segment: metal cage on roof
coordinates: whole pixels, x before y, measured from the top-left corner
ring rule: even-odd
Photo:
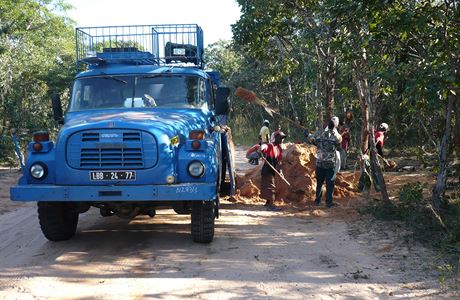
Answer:
[[[99,65],[105,63],[149,64],[156,65],[191,65],[204,68],[203,55],[204,50],[203,43],[203,31],[197,24],[172,24],[170,25],[143,25],[121,26],[89,27],[84,27],[76,28],[76,47],[77,69],[83,64],[92,65]]]

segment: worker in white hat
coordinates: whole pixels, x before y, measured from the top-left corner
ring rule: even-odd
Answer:
[[[270,123],[268,120],[264,120],[263,125],[260,130],[259,136],[259,140],[260,144],[270,143],[270,131],[269,127]]]

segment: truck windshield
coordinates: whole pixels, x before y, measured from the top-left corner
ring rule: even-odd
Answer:
[[[148,74],[146,75],[128,75],[122,76],[104,75],[77,79],[74,83],[70,109],[70,111],[78,111],[91,109],[112,108],[135,108],[158,107],[170,107],[174,108],[193,107],[198,108],[211,102],[210,89],[207,85],[205,79],[197,76],[180,75]]]

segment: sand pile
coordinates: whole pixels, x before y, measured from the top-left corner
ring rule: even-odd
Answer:
[[[283,161],[281,170],[287,180],[291,183],[289,187],[279,176],[275,176],[277,191],[276,199],[286,203],[311,201],[315,199],[316,185],[316,178],[315,174],[316,162],[316,147],[308,144],[285,144],[283,147]],[[237,186],[239,195],[245,197],[255,197],[259,196],[260,190],[260,174],[262,166],[262,160],[259,165],[249,170],[242,176],[237,176]],[[347,198],[356,195],[356,183],[359,175],[355,173],[338,173],[336,180],[334,194],[334,199]],[[323,189],[326,187],[324,183]],[[325,192],[322,196],[325,197]]]

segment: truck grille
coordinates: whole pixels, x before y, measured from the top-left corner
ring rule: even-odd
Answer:
[[[86,131],[74,133],[69,139],[67,146],[67,159],[70,166],[79,169],[140,169],[153,167],[157,162],[157,144],[155,138],[149,133],[140,131],[128,130],[114,130],[102,129],[100,130]]]
[[[110,167],[121,168],[125,167],[130,168],[140,168],[144,167],[142,148],[109,148],[105,149],[97,148],[81,148],[80,167],[84,168],[87,167]]]

